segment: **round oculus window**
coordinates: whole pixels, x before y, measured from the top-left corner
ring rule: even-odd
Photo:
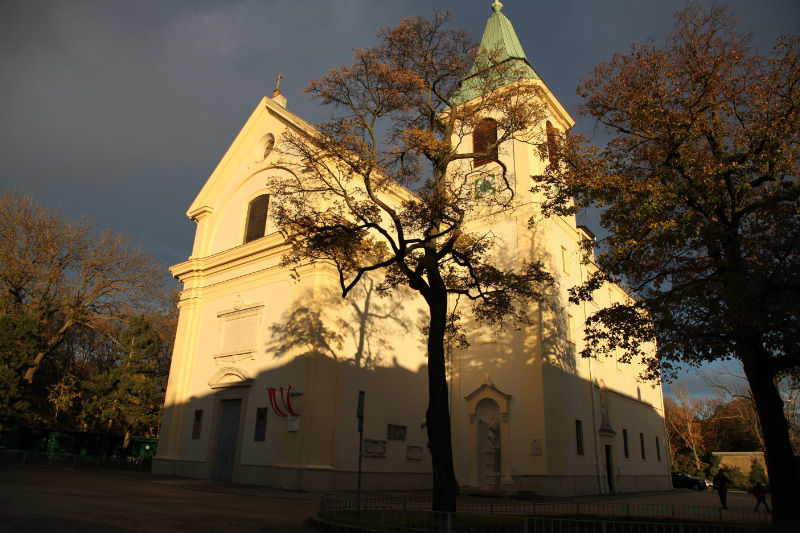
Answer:
[[[254,149],[253,158],[255,162],[263,162],[273,150],[275,143],[275,138],[273,134],[269,133],[261,138],[257,143]]]

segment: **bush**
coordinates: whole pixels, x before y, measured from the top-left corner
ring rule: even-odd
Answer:
[[[749,481],[751,486],[755,485],[756,483],[760,483],[764,485],[768,485],[768,477],[763,464],[756,458],[752,458],[749,476]]]
[[[749,476],[739,467],[733,467],[725,466],[724,472],[727,478],[731,481],[730,485],[733,487],[745,488],[750,486],[749,480]]]

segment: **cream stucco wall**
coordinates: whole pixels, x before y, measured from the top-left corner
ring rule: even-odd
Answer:
[[[366,392],[364,486],[368,489],[417,489],[430,487],[430,455],[426,449],[427,361],[421,326],[427,323],[427,308],[416,293],[399,291],[383,300],[373,290],[376,279],[367,277],[346,299],[341,298],[336,271],[326,263],[289,269],[280,265],[286,246],[273,221],[268,221],[266,236],[243,245],[248,202],[260,194],[270,194],[272,180],[290,175],[273,154],[262,157],[265,136],[272,135],[278,143],[285,128],[309,128],[275,101],[262,100],[188,211],[198,228],[191,258],[171,270],[183,283],[178,330],[155,471],[205,478],[214,476],[221,440],[219,432],[222,401],[232,399],[242,401],[231,480],[312,491],[355,488],[359,437],[355,412],[359,389]],[[452,349],[448,363],[456,476],[461,486],[477,488],[488,479],[478,456],[487,450],[481,418],[498,406],[494,438],[499,444],[497,489],[559,495],[603,492],[608,489],[607,473],[611,470],[614,490],[647,490],[670,487],[661,390],[635,381],[641,369],[608,361],[580,359],[583,322],[597,308],[628,297],[618,286],[603,287],[597,303],[568,304],[567,289],[585,280],[594,265],[585,261],[578,245],[586,236],[571,218],[541,218],[528,176],[542,173],[544,165],[533,146],[515,141],[500,150],[501,159],[510,169],[516,199],[499,213],[478,201],[468,230],[495,236],[494,259],[501,268],[519,268],[525,260],[543,260],[559,282],[548,292],[548,305],[529,307],[530,323],[495,334],[463,315],[471,346],[467,351]],[[279,416],[269,401],[267,389],[289,388],[303,394],[291,400],[301,416],[295,420]],[[246,316],[248,348],[230,351],[226,321]],[[573,122],[548,91],[546,97],[550,122],[562,132]],[[265,440],[254,439],[256,410],[268,409]],[[192,436],[195,411],[204,411],[199,439]],[[577,451],[575,420],[583,424],[583,454]],[[404,440],[389,438],[389,425],[405,428]],[[622,429],[628,431],[629,457],[623,456]],[[646,458],[641,458],[638,434],[645,434]],[[605,446],[611,446],[612,468],[605,468]],[[655,437],[660,439],[661,461],[655,451]]]

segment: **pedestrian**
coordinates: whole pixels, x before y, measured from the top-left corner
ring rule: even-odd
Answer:
[[[753,494],[757,501],[756,506],[754,510],[757,511],[762,503],[766,509],[767,513],[772,513],[766,501],[767,488],[763,487],[760,482],[757,482],[754,487],[749,490],[747,494]]]
[[[718,493],[722,509],[727,509],[727,484],[731,482],[725,475],[724,470],[721,466],[715,476],[714,475],[713,482],[714,486]]]

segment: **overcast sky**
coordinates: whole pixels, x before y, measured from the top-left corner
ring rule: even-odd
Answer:
[[[90,1],[0,0],[0,188],[30,192],[39,203],[60,207],[70,218],[87,214],[103,226],[108,224],[135,236],[169,265],[188,259],[195,229],[185,212],[263,95],[271,95],[279,72],[283,74],[281,88],[291,111],[314,123],[327,117],[302,91],[309,81],[352,59],[352,48],[372,45],[377,28],[394,26],[405,16],[428,16],[436,9],[452,9],[454,21],[479,40],[491,11],[491,0],[190,0]],[[512,22],[530,63],[578,123],[576,131],[592,130],[594,124],[577,116],[576,86],[598,63],[651,37],[660,42],[672,26],[672,14],[683,7],[683,0],[506,0],[502,11]],[[742,29],[755,32],[755,42],[767,53],[780,33],[800,29],[800,0],[741,0],[730,2],[740,16]]]

